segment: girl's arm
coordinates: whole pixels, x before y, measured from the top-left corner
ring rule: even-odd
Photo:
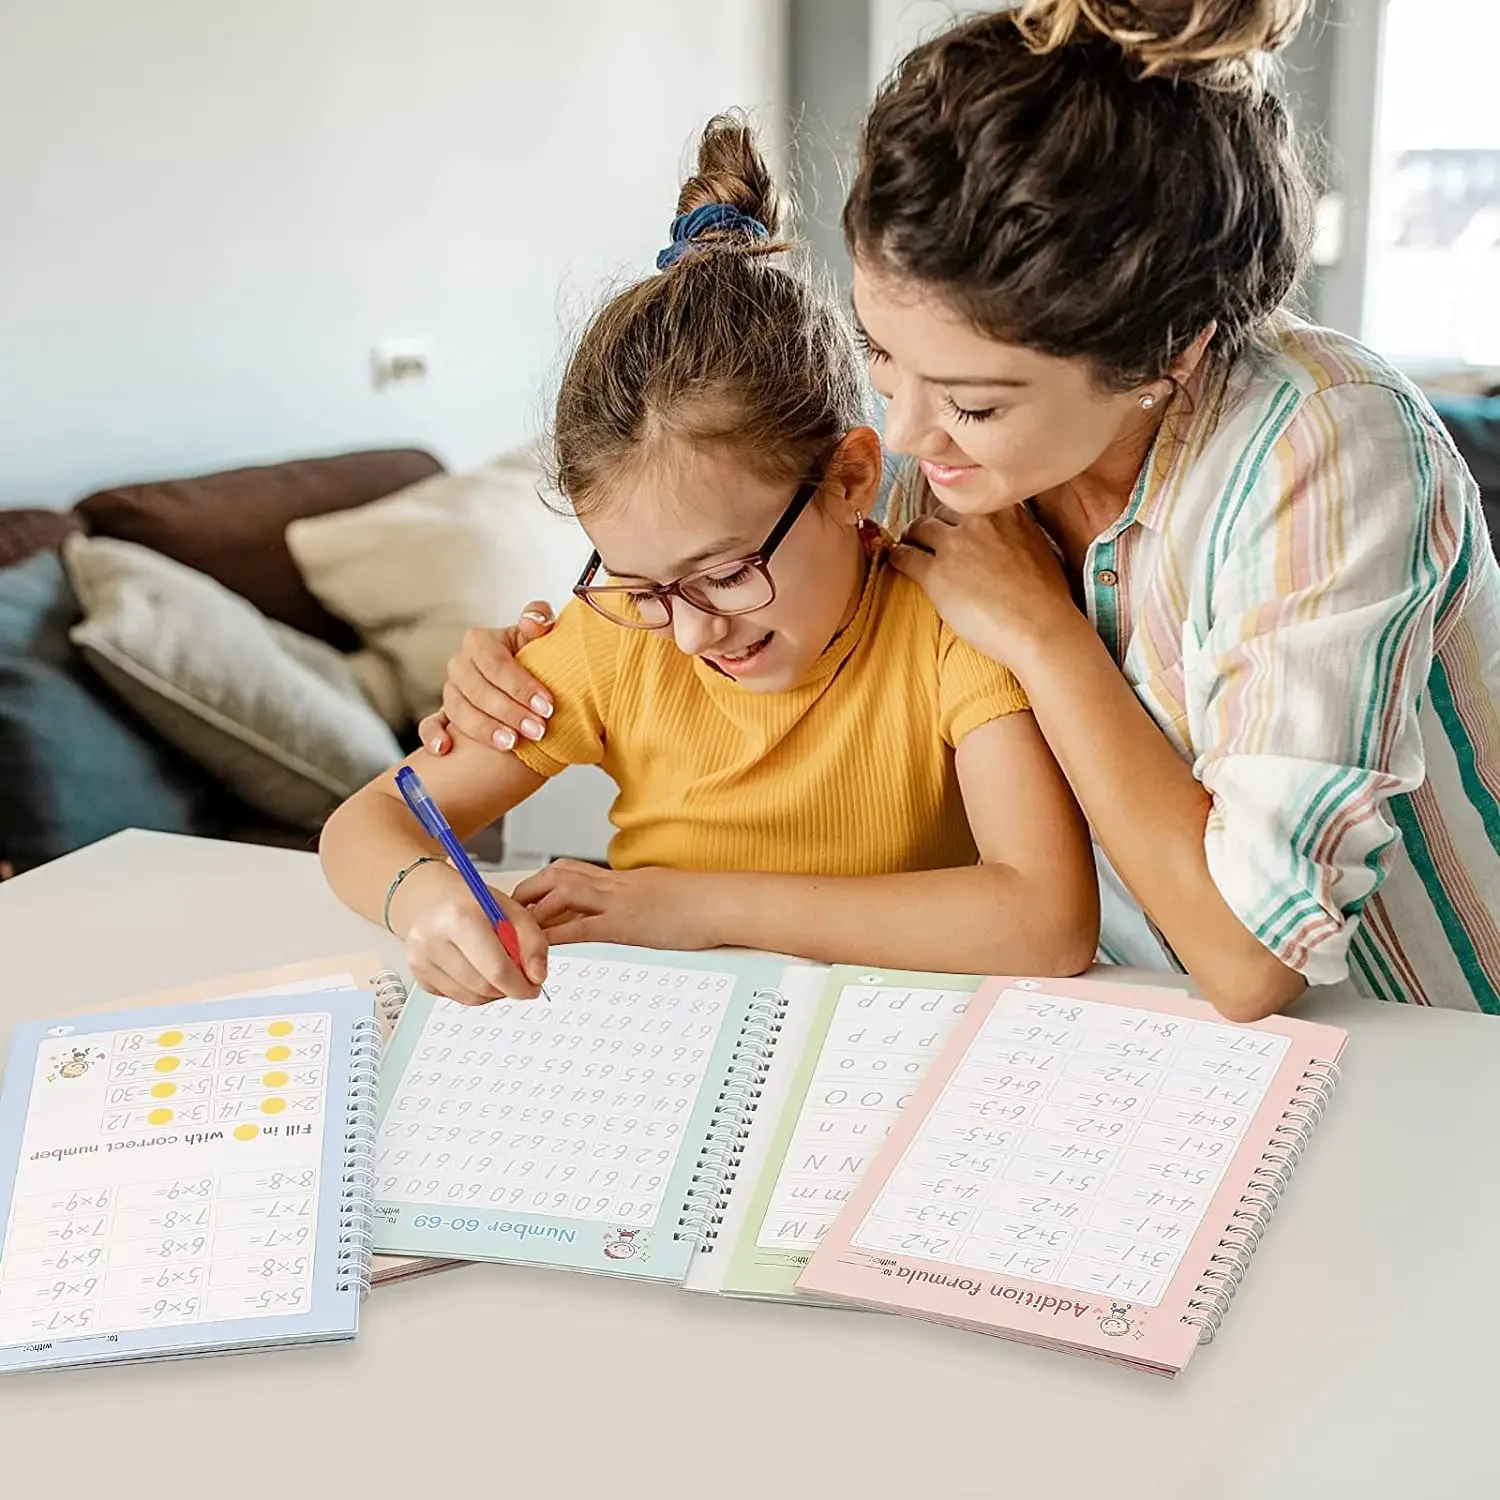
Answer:
[[[967,735],[957,750],[957,772],[982,863],[969,867],[867,877],[697,873],[655,869],[614,872],[565,861],[516,888],[554,942],[611,941],[675,948],[730,946],[763,949],[821,961],[963,973],[1075,974],[1092,963],[1099,933],[1097,881],[1086,826],[1030,714],[1021,711],[988,722]]]
[[[320,840],[320,858],[329,886],[346,905],[372,922],[382,922],[391,885],[400,871],[425,856],[435,860],[409,872],[389,900],[390,929],[407,941],[408,956],[419,982],[438,993],[474,1003],[504,995],[533,998],[546,969],[546,939],[522,906],[497,893],[497,900],[515,925],[527,973],[518,973],[458,873],[442,860],[440,847],[424,833],[396,789],[394,767],[348,799],[327,821]],[[511,755],[464,740],[440,760],[420,752],[409,758],[460,840],[468,838],[530,796],[545,780]]]

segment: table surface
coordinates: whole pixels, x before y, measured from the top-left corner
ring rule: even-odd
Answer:
[[[372,1292],[357,1344],[8,1378],[0,1395],[0,1456],[8,1494],[27,1478],[54,1494],[265,1496],[537,1494],[603,1497],[967,1500],[1018,1493],[1125,1500],[1267,1500],[1315,1495],[1470,1500],[1500,1496],[1493,1349],[1500,1344],[1500,1304],[1483,1269],[1500,1251],[1500,1020],[1342,1001],[1307,1006],[1306,1014],[1349,1027],[1343,1080],[1219,1335],[1176,1381],[894,1317],[733,1301],[584,1275],[476,1265]],[[311,855],[128,832],[0,887],[1,1025],[221,975],[373,946],[394,963],[400,947],[334,902]]]

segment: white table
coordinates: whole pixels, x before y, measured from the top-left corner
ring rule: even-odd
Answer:
[[[0,1493],[139,1497],[550,1496],[567,1499],[973,1500],[1011,1494],[1110,1500],[1297,1500],[1310,1496],[1489,1500],[1499,1495],[1500,1299],[1491,1283],[1500,1252],[1500,1020],[1372,1004],[1308,1008],[1351,1029],[1342,1084],[1216,1342],[1175,1382],[908,1320],[716,1299],[587,1276],[475,1265],[372,1293],[357,1344],[159,1365],[12,1377],[0,1384]],[[397,961],[398,945],[342,910],[324,890],[313,856],[130,832],[0,887],[1,1032],[17,1021],[155,988],[373,945]]]

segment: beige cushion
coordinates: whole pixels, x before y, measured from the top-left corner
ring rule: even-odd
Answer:
[[[344,657],[331,646],[263,617],[255,607],[202,574],[137,544],[106,538],[74,537],[64,550],[64,561],[85,617],[71,632],[73,641],[108,685],[161,735],[208,769],[252,807],[293,826],[314,831],[339,802],[401,757],[391,729],[365,700]]]
[[[517,453],[471,474],[435,475],[383,499],[344,512],[294,521],[287,527],[287,544],[310,591],[329,611],[353,625],[372,654],[388,665],[406,720],[416,720],[439,706],[446,667],[467,627],[511,625],[529,600],[541,598],[561,608],[591,549],[577,522],[551,512],[536,495],[540,473],[531,458]],[[359,667],[366,692],[383,701],[386,697],[366,660]]]

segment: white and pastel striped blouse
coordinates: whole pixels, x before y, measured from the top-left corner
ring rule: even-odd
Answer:
[[[1086,609],[1139,699],[1214,799],[1205,837],[1210,871],[1227,903],[1265,946],[1314,985],[1346,984],[1363,996],[1500,1013],[1500,576],[1473,481],[1428,403],[1406,378],[1344,335],[1290,323],[1274,343],[1175,397],[1125,514],[1090,546],[1084,570]],[[1181,967],[1100,854],[1105,909],[1100,958],[1149,968]]]

